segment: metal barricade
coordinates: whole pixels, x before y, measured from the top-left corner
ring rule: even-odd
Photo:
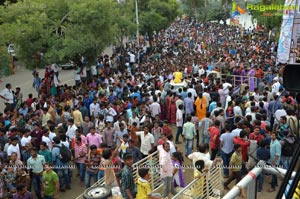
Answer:
[[[224,199],[230,199],[238,197],[243,189],[247,189],[247,196],[245,196],[249,199],[253,199],[257,198],[256,196],[257,192],[255,191],[257,178],[262,172],[276,175],[280,175],[282,178],[287,172],[287,170],[279,168],[267,166],[263,161],[262,161],[257,164],[257,167],[253,168],[250,172],[233,187],[231,189],[223,198]],[[291,177],[291,181],[293,179],[297,172],[293,172]]]
[[[145,158],[137,162],[133,165],[134,167],[133,171],[135,180],[139,179],[138,178],[138,169],[141,168],[149,168],[150,175],[151,177],[149,181],[149,182],[151,186],[151,190],[154,191],[158,190],[162,185],[160,176],[159,169],[158,164],[159,166],[159,160],[158,151],[155,152],[149,155]]]
[[[233,88],[234,88],[240,85],[245,82],[247,82],[247,86],[248,85],[250,89],[252,84],[253,85],[255,89],[258,85],[257,86],[258,82],[257,84],[257,78],[252,76],[247,76],[233,75],[221,74],[221,82],[224,78],[226,80],[230,80],[230,82],[233,86]]]
[[[158,151],[155,152],[151,154],[139,161],[133,164],[133,171],[134,179],[137,180],[138,178],[138,169],[144,167],[149,168],[149,172],[151,173],[151,178],[149,181],[151,186],[151,190],[155,191],[159,189],[162,185],[159,171],[159,167],[156,165],[159,165]],[[102,186],[105,184],[104,177],[103,177],[91,186],[91,187]],[[77,199],[83,199],[83,193],[76,198]]]
[[[220,199],[223,194],[223,182],[222,167],[219,165],[210,168],[209,170],[202,178],[193,180],[193,181],[175,195],[172,199],[196,199],[200,198],[215,199]]]

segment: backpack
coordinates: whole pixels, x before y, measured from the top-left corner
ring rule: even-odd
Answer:
[[[296,145],[296,141],[295,136],[290,133],[280,141],[282,147],[281,154],[282,155],[288,157],[289,157],[293,156],[294,150],[295,152]]]
[[[63,143],[61,147],[57,146],[60,150],[60,160],[62,163],[66,163],[70,161],[71,159],[71,152]]]

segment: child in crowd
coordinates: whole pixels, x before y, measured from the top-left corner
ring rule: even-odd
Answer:
[[[124,134],[123,137],[123,141],[119,149],[119,152],[122,163],[123,161],[123,157],[126,152],[126,150],[129,146],[128,141],[129,137],[128,134]]]
[[[138,173],[140,177],[137,182],[137,192],[136,199],[162,199],[162,197],[157,193],[152,193],[152,192],[149,181],[150,177],[149,169],[147,168],[140,168],[138,171]]]
[[[172,154],[172,158],[173,168],[174,166],[173,172],[174,186],[175,188],[179,186],[180,187],[185,187],[185,180],[183,171],[182,166],[182,162],[183,158],[181,153],[179,152],[175,152]]]
[[[228,185],[235,179],[236,180],[236,184],[241,180],[241,176],[242,160],[242,156],[241,151],[242,149],[240,144],[235,144],[234,147],[235,152],[232,155],[230,160],[229,177],[225,182],[224,185],[224,189],[229,189]]]
[[[205,176],[206,178],[205,173],[207,170],[205,166],[205,162],[202,160],[197,160],[194,165],[195,167],[194,174],[194,178],[199,180],[196,183],[194,190],[192,192],[192,196],[195,195],[200,196],[198,197],[203,198],[204,194]]]

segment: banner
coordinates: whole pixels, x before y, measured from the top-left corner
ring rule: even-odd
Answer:
[[[295,13],[295,10],[284,10],[283,14],[283,18],[281,28],[280,36],[278,44],[277,58],[277,62],[280,63],[288,63],[290,59],[290,52],[292,40],[293,29]],[[289,0],[285,0],[285,7],[290,6],[296,6],[296,0]]]
[[[300,63],[300,0],[298,0],[297,5],[297,7],[294,18],[293,27],[292,36],[291,49],[292,53],[291,51],[290,59],[289,63],[292,64],[296,63]]]

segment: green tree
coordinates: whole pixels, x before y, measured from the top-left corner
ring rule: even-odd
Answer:
[[[7,51],[7,48],[5,44],[1,44],[0,47],[0,78],[3,75],[9,75],[9,66],[11,57],[10,56]]]
[[[206,1],[204,0],[182,0],[182,4],[184,13],[192,17],[199,18],[199,16],[204,9],[206,5],[205,4]]]
[[[144,5],[140,6],[144,9],[140,10],[139,9],[140,17],[139,15],[140,29],[142,34],[148,34],[150,42],[152,39],[153,33],[154,31],[158,31],[167,27],[171,24],[180,13],[179,10],[179,5],[177,1],[175,0],[147,0],[142,3]]]
[[[182,8],[185,14],[186,14],[191,17],[193,17],[201,21],[206,21],[226,19],[226,15],[228,15],[227,10],[224,10],[223,6],[228,1],[224,0],[220,0],[222,1],[217,0],[213,1],[203,0],[182,0]]]
[[[114,13],[112,9],[115,1],[109,0],[87,0],[83,1],[79,0],[53,0],[49,1],[45,0],[23,0],[13,4],[7,2],[5,6],[0,6],[0,42],[5,43],[15,43],[18,58],[22,61],[29,67],[42,66],[43,63],[50,63],[64,61],[68,59],[73,59],[79,55],[86,55],[90,61],[94,61],[95,57],[109,45],[114,39],[114,28],[113,23]],[[44,60],[40,59],[40,52],[44,52]]]
[[[135,22],[135,15],[133,15],[135,8],[134,1],[130,1],[123,3],[115,4],[114,11],[115,16],[113,21],[115,28],[114,30],[118,46],[124,47],[123,46],[123,41],[126,36],[130,36],[135,34],[137,29],[137,26]]]

